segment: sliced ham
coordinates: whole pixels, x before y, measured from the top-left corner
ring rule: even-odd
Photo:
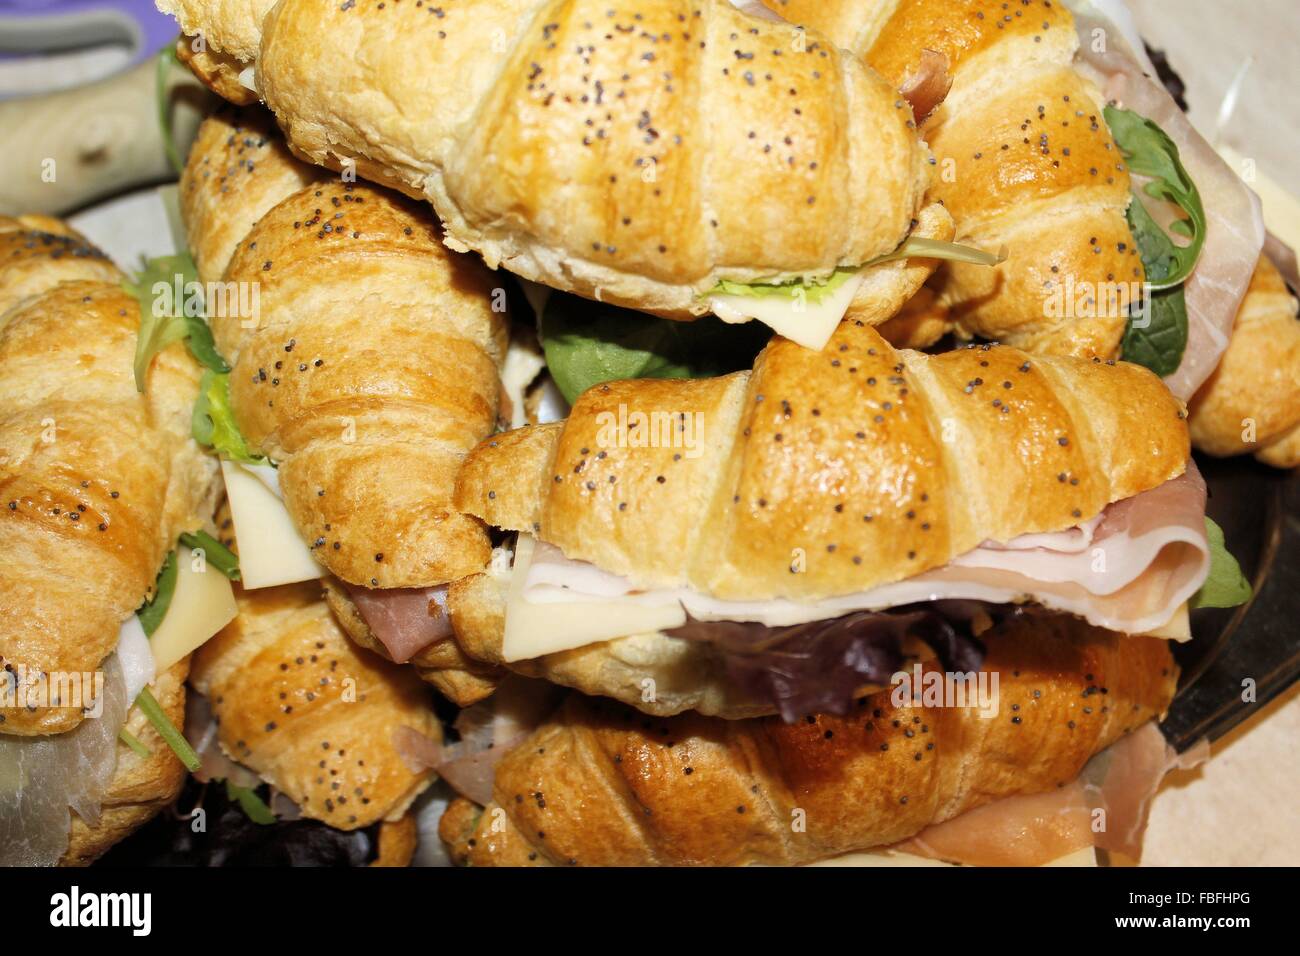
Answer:
[[[1107,101],[1132,110],[1156,123],[1178,147],[1181,161],[1198,188],[1207,218],[1206,240],[1196,267],[1184,286],[1189,326],[1187,347],[1177,370],[1165,379],[1172,393],[1187,401],[1216,368],[1223,354],[1264,242],[1265,231],[1260,200],[1198,132],[1157,79],[1123,6],[1109,0],[1070,0],[1081,42],[1076,68],[1098,85]],[[1094,36],[1104,36],[1107,40],[1100,50]]]
[[[348,591],[358,610],[377,639],[384,645],[393,661],[400,663],[408,661],[428,645],[453,635],[446,605],[447,587],[396,589],[369,589],[349,584]]]
[[[1149,723],[1091,759],[1077,779],[1065,787],[1046,793],[1004,798],[923,830],[920,834],[893,847],[907,853],[975,866],[1040,866],[1092,845],[1138,859],[1151,802],[1166,774],[1172,769],[1192,767],[1209,757],[1206,743],[1180,756],[1168,744],[1154,723]]]
[[[1131,498],[1109,505],[1096,520],[1061,532],[1028,534],[1004,543],[987,542],[941,567],[904,580],[853,594],[808,603],[782,599],[759,601],[723,601],[687,588],[638,590],[633,581],[604,571],[591,564],[567,559],[556,547],[538,542],[528,570],[523,596],[531,603],[620,601],[655,607],[679,602],[695,621],[751,621],[778,628],[860,612],[940,600],[961,599],[1000,603],[1036,602],[1048,608],[1078,615],[1098,626],[1126,633],[1142,633],[1163,627],[1200,587],[1209,572],[1210,556],[1204,521],[1206,486],[1190,460],[1185,474]]]
[[[911,108],[916,123],[920,124],[934,112],[947,96],[953,83],[947,56],[931,49],[924,49],[916,70],[905,79],[899,90],[900,95],[906,100]]]
[[[556,706],[559,690],[546,682],[511,675],[503,682],[492,696],[462,711],[453,725],[461,740],[448,744],[440,743],[408,727],[397,728],[393,736],[394,748],[414,773],[431,768],[458,793],[483,806],[491,801],[496,765],[517,744],[530,734]]]

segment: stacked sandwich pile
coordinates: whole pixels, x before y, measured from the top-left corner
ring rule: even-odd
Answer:
[[[1240,605],[1251,592],[1212,521],[1192,451],[1300,463],[1300,324],[1281,275],[1265,257],[1259,204],[1127,51],[1087,54],[1068,4],[1045,2],[621,0],[278,0],[236,4],[159,0],[180,22],[179,56],[231,105],[203,122],[179,183],[189,253],[154,263],[132,282],[62,223],[30,217],[1,223],[0,350],[0,650],[13,694],[0,711],[0,848],[5,863],[89,862],[177,797],[185,766],[269,826],[276,813],[375,838],[374,862],[410,860],[417,802],[437,776],[457,792],[437,828],[454,862],[481,865],[805,864],[873,850],[976,864],[1046,864],[1096,846],[1137,856],[1147,803],[1173,759],[1156,727],[1178,688],[1170,642],[1188,640],[1196,608]],[[70,673],[107,675],[84,699],[34,696]]]

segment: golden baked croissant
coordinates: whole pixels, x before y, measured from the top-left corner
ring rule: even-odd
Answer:
[[[1118,502],[1183,474],[1190,451],[1184,413],[1157,377],[1142,367],[1062,357],[1033,357],[1009,347],[966,348],[936,356],[893,349],[871,328],[846,321],[820,354],[775,337],[749,371],[714,379],[611,381],[581,395],[567,420],[503,433],[485,441],[467,458],[457,481],[456,506],[496,527],[535,534],[573,559],[634,580],[639,588],[688,586],[720,599],[813,601],[905,579],[990,541],[1071,528]],[[797,546],[811,556],[803,573],[791,573],[791,549]]]
[[[18,689],[38,684],[48,672],[95,672],[116,646],[122,624],[143,603],[178,535],[210,520],[216,487],[216,463],[192,441],[190,420],[200,369],[179,341],[157,355],[148,372],[146,392],[138,392],[132,373],[140,315],[138,302],[120,287],[121,274],[70,229],[60,236],[24,227],[0,232],[0,305],[13,305],[0,316],[0,620],[0,661],[18,674]],[[83,720],[80,707],[4,708],[4,733],[45,734],[68,731]]]
[[[949,239],[950,220],[937,206],[921,216],[930,163],[907,104],[892,85],[821,38],[738,11],[724,0],[642,0],[616,8],[595,0],[480,0],[447,5],[321,0],[238,3],[215,0],[159,0],[159,8],[177,16],[184,32],[256,72],[256,88],[279,119],[295,152],[323,165],[354,169],[361,176],[429,199],[446,226],[448,244],[554,288],[678,318],[709,311],[707,295],[723,279],[742,283],[824,279],[838,268],[857,268],[895,250],[915,225],[926,235]],[[863,292],[886,317],[922,279],[895,263],[881,267],[888,280]]]
[[[217,346],[233,367],[230,379],[232,410],[247,441],[275,461],[285,503],[302,537],[325,568],[349,584],[370,588],[430,587],[481,569],[491,551],[483,526],[449,507],[454,474],[464,454],[495,424],[499,367],[505,350],[506,318],[490,274],[476,261],[446,251],[432,218],[408,200],[369,186],[330,181],[288,192],[307,175],[283,151],[229,117],[207,120],[182,178],[182,207],[196,255],[211,276],[231,246],[229,223],[257,223],[239,239],[224,271],[224,281],[258,288],[259,322],[231,311],[209,317]]]
[[[1300,323],[1297,319],[1297,303],[1288,290],[1276,266],[1265,256],[1261,256],[1242,304],[1227,349],[1218,367],[1191,400],[1189,425],[1194,446],[1216,457],[1253,453],[1258,460],[1275,467],[1290,468],[1300,464]]]
[[[265,213],[309,184],[327,178],[327,172],[292,158],[270,116],[260,109],[235,110],[227,107],[210,117],[200,125],[180,181],[181,206],[186,226],[188,244],[201,282],[220,281],[237,247]]]
[[[892,4],[867,0],[764,0],[765,5],[791,21],[823,32],[899,85],[917,72],[927,49],[946,58],[952,78],[951,92],[922,128],[939,164],[929,197],[943,202],[956,221],[958,240],[991,248],[1007,246],[1007,260],[994,269],[957,262],[945,263],[934,281],[959,330],[1038,352],[1111,358],[1118,356],[1132,290],[1145,280],[1142,263],[1124,215],[1130,200],[1130,176],[1102,115],[1103,95],[1071,66],[1079,40],[1067,5],[1039,0],[1005,6],[1002,0],[901,0]],[[1055,295],[1068,304],[1088,289],[1116,291],[1115,302],[1097,296],[1074,317],[1048,308]]]
[[[1024,616],[1009,620],[988,636],[986,671],[999,675],[997,715],[982,715],[979,706],[894,705],[889,691],[865,699],[846,717],[815,715],[789,725],[776,717],[727,722],[691,714],[653,720],[620,705],[572,695],[552,718],[503,758],[497,768],[492,803],[481,809],[460,798],[445,813],[439,829],[456,862],[473,865],[674,865],[797,864],[893,843],[1001,797],[1048,791],[1075,779],[1088,758],[1167,709],[1178,675],[1166,642],[1149,638],[1123,638],[1064,617]]]
[[[116,767],[102,802],[99,821],[92,826],[73,813],[69,835],[69,845],[60,862],[63,867],[88,865],[175,800],[185,781],[186,769],[174,752],[158,735],[153,725],[137,706],[131,706],[124,729],[148,750],[147,756],[139,754],[121,741],[116,746]],[[187,656],[159,675],[151,690],[161,709],[173,726],[184,727],[186,694],[185,681],[191,659]]]
[[[238,592],[239,616],[195,653],[190,678],[195,689],[206,695],[219,726],[219,744],[231,758],[249,767],[299,805],[304,815],[345,831],[367,826],[377,821],[399,819],[432,778],[428,771],[412,772],[397,751],[394,734],[403,726],[440,740],[440,727],[421,682],[413,672],[358,649],[346,638],[322,597],[316,581]]]

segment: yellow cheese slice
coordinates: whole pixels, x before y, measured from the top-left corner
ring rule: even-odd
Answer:
[[[261,480],[238,463],[222,460],[222,470],[238,545],[242,586],[249,590],[320,578],[324,573],[299,535],[283,503]]]
[[[1188,603],[1184,601],[1164,625],[1140,635],[1171,640],[1178,642],[1185,642],[1191,640],[1189,609]]]
[[[709,295],[709,305],[714,314],[724,322],[736,324],[754,320],[760,321],[782,336],[806,348],[821,351],[848,310],[864,277],[861,271],[846,280],[833,292],[816,303],[783,295],[754,296],[719,294]]]
[[[502,653],[505,661],[526,660],[607,640],[681,626],[686,622],[686,613],[680,604],[644,606],[627,601],[556,603],[531,603],[522,599],[535,542],[531,535],[520,534],[516,545],[514,565],[507,603]]]
[[[155,673],[160,674],[211,638],[236,616],[237,608],[231,584],[224,574],[208,564],[204,555],[183,545],[177,551],[177,576],[173,595],[163,620],[150,639],[155,665]]]

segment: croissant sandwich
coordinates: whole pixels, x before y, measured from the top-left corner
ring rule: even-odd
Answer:
[[[190,414],[199,384],[199,366],[179,341],[157,350],[141,365],[137,361],[143,309],[114,265],[79,235],[55,219],[0,219],[0,596],[0,656],[4,669],[0,723],[0,860],[6,864],[87,863],[168,803],[181,784],[182,766],[164,740],[182,716],[189,650],[228,621],[234,607],[227,578],[204,560],[205,548],[172,550],[210,523],[217,489],[216,466],[190,437]]]
[[[439,826],[454,862],[476,866],[796,865],[882,847],[967,863],[1032,865],[1050,862],[1102,840],[1111,848],[1123,829],[1120,817],[1126,796],[1148,797],[1168,762],[1162,736],[1148,722],[1162,715],[1172,699],[1177,673],[1166,642],[1152,638],[1123,638],[1068,618],[1024,616],[1006,621],[985,635],[988,652],[981,678],[988,699],[913,696],[895,689],[859,700],[845,715],[808,714],[791,724],[774,717],[729,721],[689,714],[650,720],[628,706],[575,694],[499,762],[490,798],[481,807],[464,798],[452,802]],[[1095,833],[1092,793],[1098,791],[1110,816],[1101,835]],[[945,677],[938,666],[925,665],[916,672],[930,683]],[[1087,762],[1106,748],[1113,759]]]
[[[205,284],[254,309],[209,309],[215,345],[231,367],[227,380],[212,382],[215,398],[207,404],[214,423],[226,411],[218,447],[242,551],[245,587],[271,586],[327,575],[327,592],[346,628],[358,641],[397,662],[414,659],[423,674],[463,703],[475,695],[491,669],[457,655],[444,610],[446,582],[482,570],[490,553],[487,531],[477,519],[460,514],[449,502],[460,459],[496,424],[508,325],[504,294],[479,262],[446,250],[431,216],[417,204],[383,189],[334,179],[292,157],[267,117],[250,111],[215,115],[203,123],[181,180],[181,205],[197,270]]]
[[[296,154],[430,200],[446,228],[446,244],[553,288],[680,319],[715,311],[734,322],[757,317],[804,344],[820,348],[852,300],[861,315],[883,322],[931,272],[933,245],[906,246],[906,239],[949,240],[953,223],[939,204],[923,202],[932,166],[907,98],[883,78],[818,35],[735,9],[727,0],[639,0],[630,4],[517,0],[436,5],[324,0],[239,3],[159,0],[159,8],[176,16],[187,36],[178,47],[200,77],[228,97],[235,78],[272,108]]]
[[[972,347],[936,356],[892,348],[870,327],[847,322],[819,354],[777,337],[759,356],[752,371],[706,380],[612,382],[581,395],[567,420],[496,435],[471,452],[457,480],[456,504],[495,527],[519,533],[512,566],[503,552],[486,573],[454,584],[449,602],[458,640],[468,654],[592,693],[612,696],[657,715],[691,709],[732,718],[779,711],[789,720],[817,710],[842,711],[866,687],[882,685],[901,662],[935,654],[960,671],[979,666],[979,633],[1023,604],[1065,613],[1118,633],[1187,635],[1185,607],[1207,578],[1212,558],[1204,514],[1205,487],[1190,460],[1185,412],[1154,375],[1133,364],[1035,357],[1005,346]]]
[[[951,325],[960,336],[993,339],[1037,353],[1124,358],[1156,370],[1180,399],[1188,400],[1220,361],[1265,237],[1259,200],[1192,125],[1158,80],[1141,41],[1123,23],[1102,19],[1096,5],[1040,0],[1005,5],[1001,0],[763,0],[765,6],[790,21],[822,32],[905,90],[949,83],[921,126],[938,162],[928,198],[942,202],[955,220],[957,240],[987,247],[1006,246],[1006,260],[994,268],[957,261],[943,263],[932,284],[948,320],[894,329],[897,344],[929,346]]]

